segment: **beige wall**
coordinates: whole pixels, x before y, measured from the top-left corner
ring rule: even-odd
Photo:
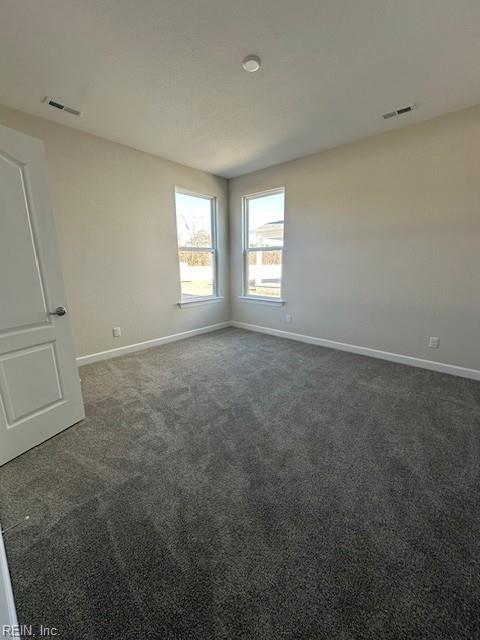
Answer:
[[[4,107],[0,107],[0,124],[42,139],[45,144],[56,225],[77,353],[81,355],[89,354],[229,320],[227,243],[228,233],[226,180],[148,155],[123,146]],[[175,305],[179,298],[179,278],[174,208],[174,185],[218,197],[220,262],[219,281],[225,302],[180,309]],[[112,326],[122,326],[122,338],[112,338]]]
[[[230,180],[232,319],[239,321],[472,368],[480,368],[480,106],[329,151]],[[45,140],[58,237],[78,356],[88,354],[229,320],[227,181],[150,155],[0,106],[0,123]],[[279,308],[241,302],[241,195],[283,185],[286,189],[286,243],[284,273],[285,307]],[[173,195],[174,185],[219,197],[220,283],[225,302],[178,310],[179,287]],[[440,350],[427,348],[428,335],[441,337]],[[122,338],[112,338],[112,326],[122,326]],[[293,324],[285,324],[285,313],[293,314]]]
[[[230,199],[232,314],[234,320],[476,369],[480,369],[480,106],[230,180]],[[286,190],[286,246],[284,260],[284,308],[263,306],[240,301],[241,281],[241,195],[284,185]],[[441,337],[440,349],[432,350],[427,347],[428,336]],[[285,313],[293,314],[293,324],[285,324]]]

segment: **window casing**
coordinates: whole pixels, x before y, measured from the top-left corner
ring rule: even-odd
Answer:
[[[282,297],[282,274],[284,239],[284,222],[285,192],[283,188],[279,188],[243,197],[243,259],[244,263],[243,274],[243,296],[252,299],[280,301]]]
[[[176,188],[175,193],[175,203],[180,275],[181,302],[185,303],[213,299],[218,297],[218,288],[217,269],[218,257],[216,223],[216,197],[199,194]]]

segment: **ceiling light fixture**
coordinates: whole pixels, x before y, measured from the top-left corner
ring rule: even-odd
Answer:
[[[261,65],[261,61],[259,57],[255,55],[249,55],[243,60],[242,65],[243,69],[251,73],[255,72],[259,70]]]

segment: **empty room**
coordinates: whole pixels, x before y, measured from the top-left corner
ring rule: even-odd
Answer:
[[[480,623],[480,3],[475,0],[58,0],[3,0],[0,5],[0,638],[82,640],[479,640]]]

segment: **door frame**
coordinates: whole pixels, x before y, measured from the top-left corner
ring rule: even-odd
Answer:
[[[5,548],[2,531],[0,522],[0,631],[3,631],[4,624],[13,627],[17,627],[18,625],[17,617],[13,593]]]

